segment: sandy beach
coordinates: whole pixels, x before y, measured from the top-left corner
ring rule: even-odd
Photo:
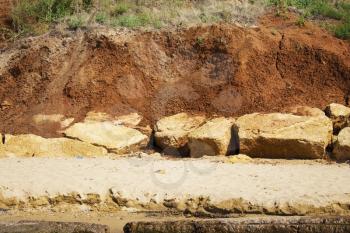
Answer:
[[[297,161],[281,163],[243,163],[229,164],[217,159],[185,160],[172,160],[148,156],[143,158],[129,157],[112,159],[108,158],[10,158],[2,159],[0,165],[0,204],[3,209],[16,209],[24,207],[28,209],[51,208],[68,203],[82,210],[98,208],[102,210],[113,206],[117,210],[135,211],[140,210],[163,210],[167,208],[179,210],[199,211],[235,213],[239,212],[246,213],[305,214],[322,213],[333,214],[344,214],[349,211],[350,195],[350,166],[346,164],[326,164],[309,161]]]

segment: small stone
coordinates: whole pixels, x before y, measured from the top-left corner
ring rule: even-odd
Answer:
[[[156,171],[155,172],[155,173],[162,174],[166,174],[166,171],[164,170],[158,170]]]
[[[1,104],[1,109],[4,110],[12,106],[12,103],[10,101],[6,100],[4,100]]]

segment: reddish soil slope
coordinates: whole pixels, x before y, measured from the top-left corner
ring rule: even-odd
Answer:
[[[9,21],[9,16],[11,9],[11,5],[12,7],[13,0],[0,0],[0,25],[3,25],[8,23]]]
[[[132,112],[138,112],[146,118],[145,123],[152,123],[159,117],[183,111],[231,116],[260,111],[268,112],[279,111],[294,105],[307,105],[322,108],[329,103],[336,102],[349,105],[350,83],[350,43],[336,39],[323,30],[310,24],[303,28],[297,27],[292,15],[289,20],[266,16],[259,27],[247,29],[229,25],[221,25],[194,27],[186,30],[136,33],[114,33],[110,31],[97,30],[79,33],[69,36],[56,33],[26,40],[5,50],[0,57],[0,101],[5,105],[0,112],[0,131],[15,133],[29,132],[44,134],[31,125],[32,115],[40,113],[49,114],[60,113],[80,119],[90,110],[104,111],[117,115]],[[49,128],[45,135],[55,135]]]

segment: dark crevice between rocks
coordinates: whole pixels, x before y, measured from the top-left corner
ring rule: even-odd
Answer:
[[[88,143],[90,144],[97,147],[101,147],[107,150],[108,153],[114,153],[116,152],[112,149],[108,148],[105,146],[93,143]],[[86,142],[81,140],[81,139],[74,137],[68,136],[64,134],[63,135],[64,137],[70,139],[82,142]]]
[[[324,159],[328,160],[335,159],[333,155],[334,145],[334,143],[332,142],[328,145],[327,146],[325,152],[326,150],[326,158]]]
[[[227,153],[226,156],[232,155],[236,155],[240,153],[240,144],[239,137],[238,133],[239,129],[235,124],[231,129],[231,135],[230,142],[227,149]]]
[[[151,135],[150,136],[149,142],[146,148],[148,150],[153,150],[156,152],[169,156],[179,158],[185,158],[190,157],[190,150],[188,146],[188,143],[180,148],[168,147],[163,149],[158,146],[155,139],[155,130],[153,130]]]

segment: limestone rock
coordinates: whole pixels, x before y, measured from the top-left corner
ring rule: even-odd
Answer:
[[[236,123],[239,129],[240,152],[253,157],[276,158],[282,158],[315,159],[323,157],[325,153],[325,148],[331,143],[332,135],[332,123],[328,117],[317,117],[299,116],[288,114],[275,113],[267,114],[260,114],[256,113],[243,116],[237,119]]]
[[[326,115],[332,119],[334,131],[334,134],[338,134],[343,128],[350,126],[350,108],[340,104],[335,103],[331,103],[333,104],[328,105],[325,110]]]
[[[107,113],[91,111],[92,112],[88,112],[84,120],[84,122],[112,122],[113,124],[120,125],[124,125],[128,127],[135,127],[140,124],[142,120],[142,116],[141,116],[137,113],[132,113],[125,115],[117,116],[113,116]]]
[[[191,116],[185,113],[182,113],[163,118],[156,123],[155,128],[155,139],[156,145],[163,149],[169,149],[180,150],[187,145],[188,141],[188,134],[197,128],[205,122],[205,117],[201,116]]]
[[[148,142],[148,137],[137,130],[120,125],[115,125],[110,122],[85,122],[83,123],[77,123],[73,125],[64,131],[65,135],[70,138],[75,138],[80,140],[86,142],[96,145],[105,147],[111,152],[119,154],[128,153],[138,150],[142,147],[146,146]]]
[[[347,128],[342,129],[339,134],[336,141],[335,142],[333,153],[336,158],[341,161],[348,160],[350,160],[350,127],[345,127]]]
[[[85,142],[83,142],[66,138],[51,138],[47,139],[36,135],[28,134],[22,135],[5,135],[4,144],[0,143],[0,156],[22,156],[27,157],[54,156],[89,156],[87,157],[96,156],[101,156],[107,154],[107,150],[101,147],[98,147]]]
[[[216,118],[209,121],[200,127],[193,131],[188,135],[189,141],[189,145],[191,157],[200,157],[205,155],[209,156],[220,155],[226,155],[233,154],[236,149],[236,145],[233,143],[236,139],[235,134],[236,131],[235,126],[235,120],[222,117],[220,118]]]
[[[115,117],[115,121],[116,123],[124,125],[130,127],[134,127],[138,126],[141,123],[142,119],[142,115],[141,117],[138,113],[131,113],[127,115],[123,115]]]
[[[314,117],[325,116],[325,112],[318,108],[315,108],[307,106],[298,105],[296,106],[290,107],[286,109],[286,112],[294,115],[303,116],[312,116]]]
[[[97,122],[112,121],[113,119],[113,118],[110,114],[103,112],[102,112],[91,111],[87,113],[85,118],[84,121],[85,122]]]

